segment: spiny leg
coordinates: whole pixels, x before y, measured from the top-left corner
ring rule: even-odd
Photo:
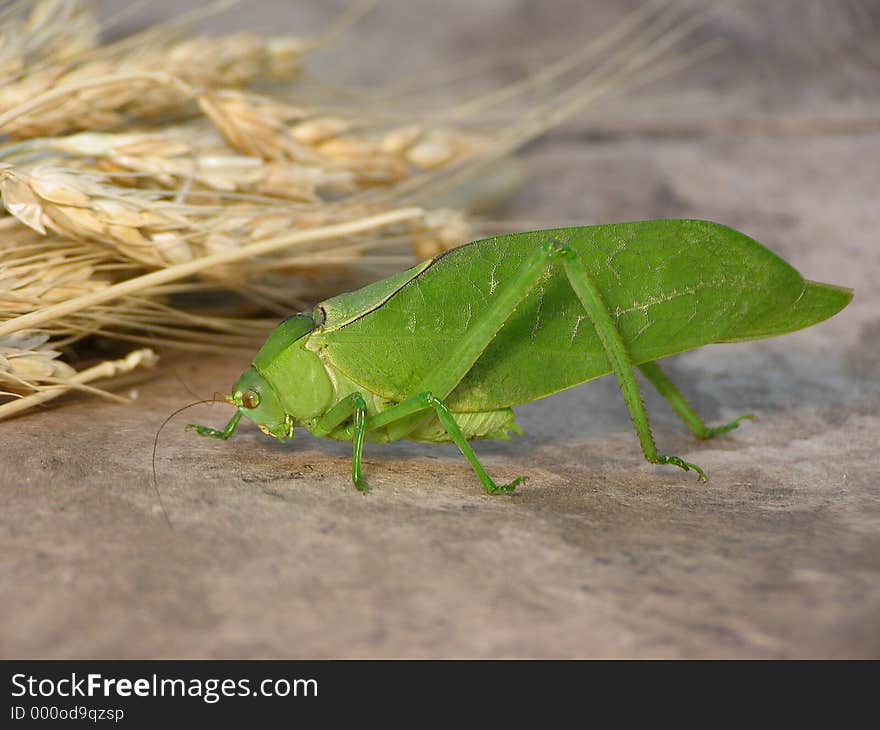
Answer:
[[[524,476],[518,477],[508,484],[499,485],[494,482],[482,466],[445,403],[439,398],[428,392],[422,392],[378,414],[367,419],[366,428],[370,430],[402,421],[432,408],[438,419],[460,451],[470,464],[487,493],[492,494],[510,493],[521,483],[528,479]]]
[[[620,333],[611,317],[600,291],[581,260],[574,250],[559,241],[555,242],[565,253],[563,264],[568,280],[582,304],[598,335],[619,384],[620,389],[628,408],[645,457],[650,463],[675,465],[685,470],[694,470],[702,482],[706,480],[705,472],[699,466],[685,461],[678,456],[661,454],[657,451],[628,351]]]
[[[361,393],[355,392],[340,401],[323,416],[312,430],[313,435],[324,436],[330,433],[350,418],[352,418],[352,424],[351,435],[353,447],[352,466],[352,480],[356,488],[365,494],[369,491],[369,486],[362,476],[362,458],[364,441],[367,429],[366,420],[367,412],[366,403]]]
[[[527,476],[520,476],[507,484],[498,485],[491,479],[482,466],[454,419],[444,402],[429,393],[423,393],[422,397],[425,403],[434,409],[440,421],[464,457],[468,460],[481,482],[486,492],[490,494],[512,493],[518,485],[527,480]]]
[[[234,432],[242,416],[242,411],[237,409],[223,430],[220,430],[196,424],[186,424],[185,430],[193,429],[200,435],[224,440],[228,439]]]
[[[356,393],[354,397],[353,437],[352,480],[358,490],[365,494],[369,491],[369,486],[362,476],[362,458],[366,429],[366,417],[367,413],[365,401],[360,394]]]
[[[655,388],[661,396],[665,398],[669,404],[696,437],[702,439],[709,439],[737,428],[742,420],[755,418],[754,414],[745,414],[724,425],[713,427],[707,426],[687,402],[674,384],[662,370],[656,362],[648,362],[638,366],[643,374]]]

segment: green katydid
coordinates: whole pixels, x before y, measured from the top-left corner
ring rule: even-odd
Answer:
[[[223,431],[189,423],[201,435],[227,439],[245,415],[264,432],[282,441],[293,436],[295,428],[353,443],[352,479],[359,491],[369,490],[360,470],[364,441],[387,442],[402,439],[456,443],[489,494],[511,492],[525,477],[498,486],[487,474],[467,442],[479,438],[508,438],[511,431],[519,433],[511,408],[614,372],[647,461],[657,464],[673,464],[707,478],[699,466],[657,451],[634,372],[636,366],[698,438],[709,438],[734,429],[743,417],[713,429],[702,421],[655,362],[662,357],[712,343],[739,342],[784,334],[815,324],[839,312],[853,297],[850,289],[806,280],[782,259],[746,235],[719,224],[696,220],[658,220],[505,234],[463,245],[363,289],[326,300],[308,313],[293,315],[275,328],[225,400],[237,409]]]

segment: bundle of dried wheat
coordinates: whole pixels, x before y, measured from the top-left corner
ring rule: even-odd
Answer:
[[[103,46],[92,4],[83,0],[12,1],[0,11],[0,192],[5,213],[0,223],[0,388],[10,402],[0,405],[0,419],[73,388],[106,394],[86,384],[156,360],[150,349],[77,372],[69,362],[72,345],[94,334],[164,348],[203,349],[256,346],[268,312],[281,313],[327,293],[327,277],[353,276],[359,266],[399,265],[437,253],[472,237],[466,208],[487,191],[460,187],[465,178],[476,179],[492,163],[622,82],[648,79],[682,62],[668,53],[694,23],[658,2],[645,7],[583,48],[517,82],[475,100],[426,114],[424,105],[386,98],[380,106],[354,93],[318,102],[296,83],[314,39],[237,34],[224,37],[193,37],[180,19]],[[238,307],[214,307],[188,294],[201,291],[223,291]],[[430,203],[458,186],[458,206],[430,210]],[[518,104],[519,113],[499,122],[511,104]]]

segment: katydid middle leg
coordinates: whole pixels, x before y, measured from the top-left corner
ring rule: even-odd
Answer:
[[[450,438],[470,464],[488,494],[500,494],[512,492],[521,483],[528,478],[521,475],[508,484],[497,484],[486,472],[448,408],[442,399],[426,391],[411,397],[376,416],[368,417],[366,423],[367,430],[380,427],[392,427],[396,423],[409,423],[411,418],[432,410],[446,431]]]
[[[342,400],[323,416],[312,430],[313,435],[324,436],[329,434],[348,419],[352,418],[351,437],[353,447],[352,452],[352,480],[356,488],[365,494],[369,491],[369,486],[362,476],[362,458],[364,441],[367,429],[366,424],[366,418],[367,410],[366,403],[361,393],[355,391]]]
[[[695,464],[685,461],[678,456],[661,454],[657,451],[629,353],[621,335],[610,314],[599,289],[583,262],[575,251],[561,242],[556,242],[564,251],[563,265],[568,280],[594,327],[616,377],[646,459],[654,464],[673,464],[683,469],[696,471],[700,480],[706,481],[705,471]]]
[[[661,396],[663,396],[693,434],[699,439],[709,439],[737,428],[742,420],[755,418],[754,414],[745,414],[724,425],[713,427],[707,425],[686,401],[678,389],[663,371],[656,362],[651,361],[638,366],[643,374],[655,388]]]

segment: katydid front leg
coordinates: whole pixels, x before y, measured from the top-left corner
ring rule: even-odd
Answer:
[[[673,464],[685,470],[694,470],[702,482],[708,480],[702,468],[677,456],[658,453],[651,431],[639,388],[634,375],[632,362],[624,341],[609,312],[600,291],[583,262],[574,250],[557,240],[558,247],[564,251],[563,265],[567,278],[593,325],[608,358],[628,408],[645,457],[649,462],[657,464]]]
[[[242,416],[241,410],[236,410],[232,417],[222,431],[209,427],[196,424],[187,424],[185,430],[193,429],[200,435],[224,440],[228,439],[234,432]]]

